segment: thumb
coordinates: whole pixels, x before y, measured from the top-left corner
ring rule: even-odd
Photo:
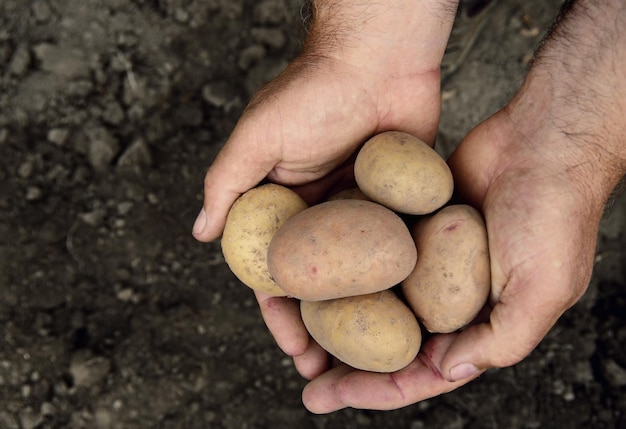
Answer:
[[[501,116],[502,112],[497,112],[494,116],[478,125],[469,132],[450,156],[447,161],[455,180],[455,193],[462,199],[476,208],[481,208],[490,183],[496,173],[497,165],[501,160],[501,153],[502,149],[499,143],[506,140],[504,131],[494,125],[496,117]]]
[[[245,192],[252,188],[262,181],[280,160],[279,155],[272,150],[273,145],[268,141],[262,143],[253,128],[246,125],[249,121],[243,121],[236,128],[230,138],[220,152],[206,174],[204,181],[204,201],[203,206],[193,226],[193,236],[200,241],[210,241],[218,238],[223,230],[228,212],[234,201]]]
[[[545,282],[530,284],[532,282],[514,284],[510,281],[500,299],[492,309],[489,322],[474,325],[461,332],[448,349],[441,365],[441,374],[450,381],[458,381],[471,377],[486,369],[513,366],[530,354],[572,302],[572,297],[568,293],[560,292],[553,285],[559,283],[557,279],[555,283]]]

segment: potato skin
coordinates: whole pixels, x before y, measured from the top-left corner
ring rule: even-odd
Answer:
[[[490,261],[486,228],[482,217],[476,209],[467,205],[450,205],[433,215],[420,220],[411,228],[419,256],[413,272],[403,281],[401,287],[407,301],[426,329],[433,333],[447,333],[455,331],[466,325],[474,319],[487,301],[490,290]]]
[[[329,197],[328,200],[329,201],[348,199],[353,199],[371,201],[371,198],[364,194],[362,190],[357,187],[351,188],[343,190]]]
[[[269,272],[280,288],[289,295],[303,300],[314,301],[371,293],[387,289],[401,282],[413,269],[417,256],[413,240],[407,227],[399,217],[390,210],[374,202],[349,199],[323,202],[307,209],[289,219],[275,234],[268,249],[268,262]]]
[[[221,241],[222,252],[227,263],[232,272],[246,285],[251,288],[275,296],[286,296],[285,292],[278,287],[269,274],[267,264],[267,252],[271,239],[280,226],[289,218],[309,207],[296,193],[285,187],[274,184],[266,184],[250,190],[237,199],[229,211]]]
[[[301,312],[303,321],[308,331],[321,347],[340,360],[357,369],[378,372],[392,372],[402,369],[414,360],[420,348],[422,336],[416,317],[408,307],[389,289],[377,293],[317,302],[301,301]]]
[[[355,179],[360,189],[373,200],[397,212],[412,215],[422,215],[431,213],[443,206],[451,198],[454,186],[452,174],[444,159],[426,143],[416,137],[406,133],[395,131],[379,133],[366,142],[357,155],[354,167]]]

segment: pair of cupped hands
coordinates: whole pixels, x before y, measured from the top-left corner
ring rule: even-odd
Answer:
[[[459,145],[448,161],[454,176],[456,196],[483,212],[487,225],[491,260],[492,288],[487,317],[457,333],[432,335],[423,346],[417,358],[406,368],[391,374],[363,372],[335,362],[311,339],[300,318],[299,303],[294,299],[256,294],[264,320],[280,348],[293,359],[298,372],[309,381],[303,392],[303,403],[313,413],[327,413],[343,408],[394,409],[453,390],[480,376],[488,368],[511,366],[527,357],[565,310],[582,297],[591,274],[597,232],[604,197],[572,182],[568,163],[562,158],[562,137],[543,118],[546,76],[531,71],[515,96],[504,108],[474,128]],[[289,186],[312,205],[351,180],[351,159],[367,138],[387,130],[405,131],[434,145],[441,108],[439,67],[453,20],[453,13],[446,18],[431,19],[407,40],[371,38],[366,34],[348,36],[345,44],[337,45],[340,33],[324,42],[320,28],[312,27],[302,54],[254,97],[207,173],[204,184],[204,205],[192,230],[199,241],[211,241],[220,237],[230,205],[243,193],[265,180]]]

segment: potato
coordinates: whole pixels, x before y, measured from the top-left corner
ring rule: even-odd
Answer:
[[[490,290],[490,261],[486,228],[482,217],[478,211],[467,205],[452,205],[444,208],[435,214],[421,219],[412,227],[412,234],[416,243],[419,257],[413,272],[402,283],[402,290],[409,304],[427,330],[433,333],[447,333],[455,331],[466,325],[474,319],[487,301]]]
[[[421,345],[421,331],[415,315],[392,291],[386,290],[376,293],[317,302],[301,301],[301,312],[303,321],[308,331],[321,347],[340,360],[357,369],[379,372],[391,372],[404,368],[416,357]]]
[[[416,137],[402,132],[390,131],[376,135],[366,142],[358,154],[354,166],[355,179],[360,189],[373,200],[399,213],[415,215],[429,214],[443,206],[451,197],[453,190],[453,177],[446,163],[435,150]]]
[[[328,200],[329,201],[348,199],[353,199],[371,201],[371,198],[370,198],[362,192],[362,190],[357,187],[351,188],[343,190],[329,197]]]
[[[339,200],[323,202],[307,209],[289,219],[275,234],[268,249],[268,262],[269,272],[279,287],[291,296],[304,300],[313,301],[371,293],[387,289],[397,284],[409,275],[415,265],[417,254],[410,232],[400,217],[388,209],[374,202],[358,200]]]
[[[309,206],[294,192],[282,186],[274,184],[266,184],[250,190],[237,199],[229,211],[221,241],[222,252],[227,263],[232,272],[245,284],[251,288],[275,296],[282,296],[287,295],[275,283],[269,274],[267,264],[267,253],[270,241],[274,234],[285,221]]]

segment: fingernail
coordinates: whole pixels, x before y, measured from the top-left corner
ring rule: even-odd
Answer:
[[[206,225],[207,215],[206,217],[206,212],[204,208],[202,208],[195,221],[193,227],[193,234],[196,235],[200,234],[204,229]]]
[[[458,381],[466,379],[472,377],[476,375],[480,372],[478,368],[474,365],[469,363],[464,363],[454,366],[456,367],[451,368],[450,373],[450,381]]]

